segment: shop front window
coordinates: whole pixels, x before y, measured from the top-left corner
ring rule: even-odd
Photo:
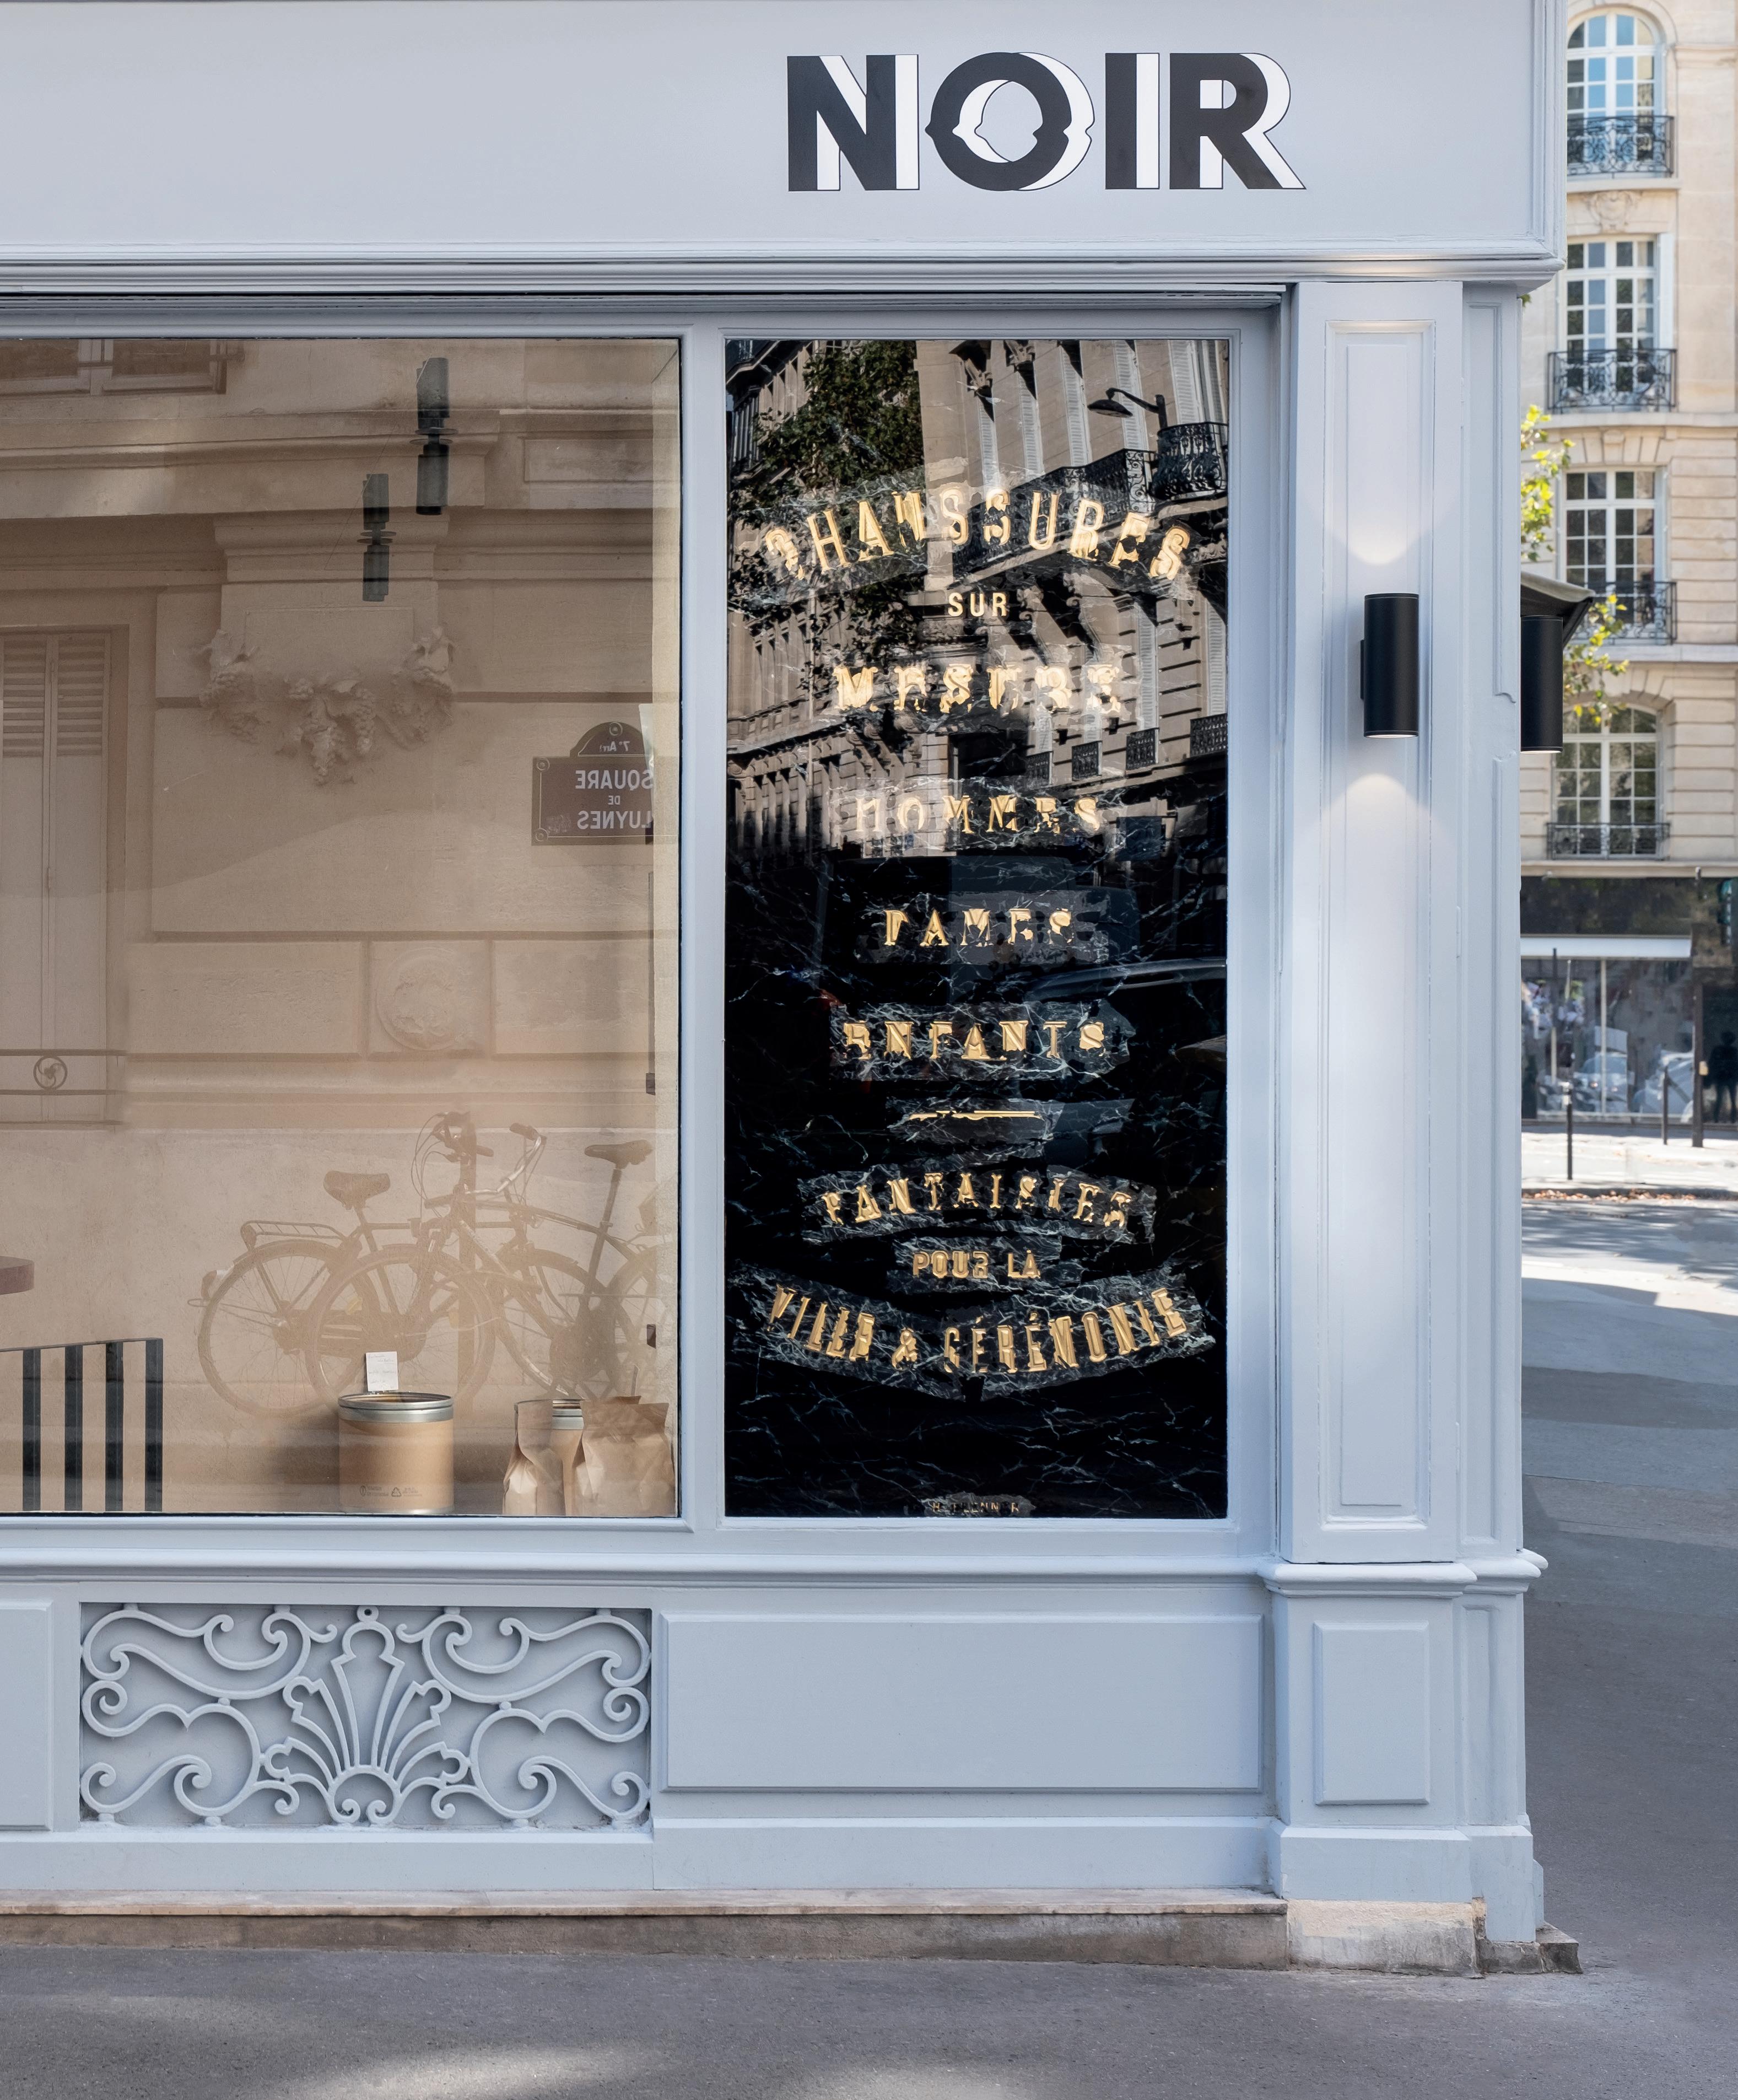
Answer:
[[[639,340],[30,342],[0,354],[0,1231],[15,1289],[0,1300],[0,1504],[11,1510],[664,1515],[674,1510],[678,364],[674,344]]]
[[[726,1033],[727,1509],[733,1516],[1205,1517],[1225,1513],[1224,1302],[1226,865],[1227,346],[1218,342],[743,342],[729,346],[732,450]]]

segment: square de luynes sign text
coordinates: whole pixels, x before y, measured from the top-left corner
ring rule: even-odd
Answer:
[[[1275,60],[1259,53],[1110,53],[1105,57],[1101,105],[1078,73],[1053,56],[997,51],[972,57],[948,72],[930,98],[924,124],[917,55],[868,55],[860,78],[840,55],[787,58],[788,187],[792,192],[838,191],[845,165],[864,190],[917,190],[922,134],[948,173],[977,189],[996,192],[1043,190],[1067,179],[1082,165],[1099,130],[1106,189],[1221,189],[1228,169],[1248,189],[1304,188],[1270,135],[1290,107],[1290,81]],[[1004,87],[1025,90],[1039,118],[1029,149],[1008,158],[983,132],[990,99]]]

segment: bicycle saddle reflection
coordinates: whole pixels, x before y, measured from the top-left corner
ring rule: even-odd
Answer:
[[[390,1173],[351,1174],[333,1170],[325,1175],[323,1184],[328,1193],[344,1207],[356,1210],[372,1197],[386,1193],[391,1185]]]
[[[603,1160],[620,1168],[624,1168],[639,1163],[652,1153],[655,1145],[649,1140],[633,1140],[615,1144],[591,1145],[585,1149],[587,1156]]]

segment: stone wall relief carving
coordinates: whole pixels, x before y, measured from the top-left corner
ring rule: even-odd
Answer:
[[[81,1804],[86,1820],[139,1827],[629,1829],[644,1822],[649,1792],[649,1630],[645,1612],[602,1609],[257,1605],[223,1609],[183,1605],[86,1606],[82,1652]]]
[[[274,735],[280,755],[306,756],[316,784],[352,779],[357,766],[376,754],[382,736],[403,748],[426,741],[450,724],[453,692],[452,644],[442,629],[420,636],[396,662],[375,674],[348,668],[302,677],[267,669],[258,663],[259,650],[223,629],[201,651],[208,672],[200,699],[206,719],[214,727],[250,743]]]

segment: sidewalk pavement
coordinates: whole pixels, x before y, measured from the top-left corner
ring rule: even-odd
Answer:
[[[1662,1145],[1657,1130],[1590,1130],[1578,1125],[1573,1138],[1573,1182],[1567,1177],[1566,1136],[1561,1125],[1542,1130],[1528,1128],[1522,1132],[1523,1189],[1571,1188],[1676,1190],[1738,1199],[1738,1129],[1705,1127],[1703,1147],[1693,1147],[1688,1127],[1673,1126],[1670,1140]]]

